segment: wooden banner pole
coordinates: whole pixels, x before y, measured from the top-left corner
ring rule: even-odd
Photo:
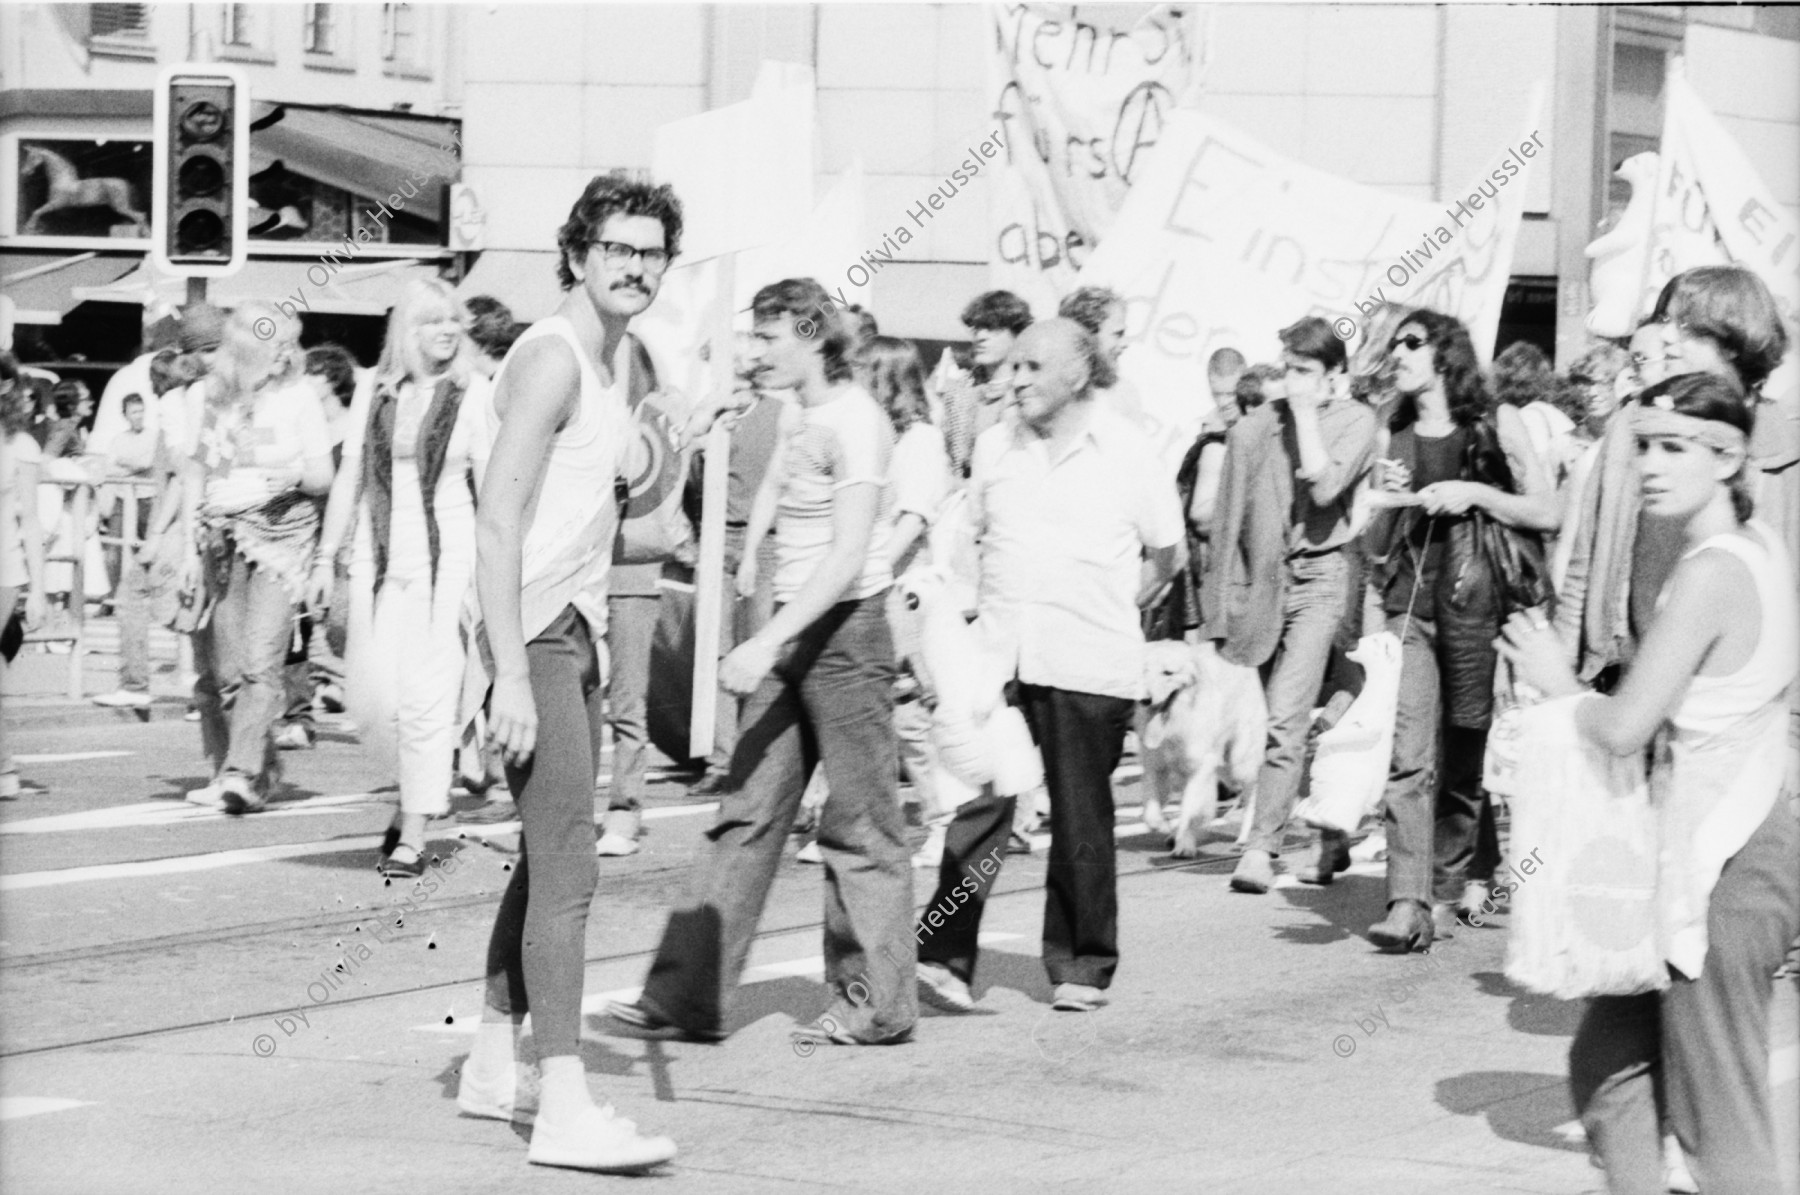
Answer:
[[[713,750],[717,717],[734,715],[718,709],[718,671],[722,621],[729,607],[736,579],[725,576],[725,526],[729,471],[730,429],[727,420],[714,423],[706,438],[699,558],[695,582],[694,653],[689,750],[690,759],[706,759]],[[715,308],[710,351],[711,376],[716,395],[730,395],[735,381],[733,318],[735,302],[735,253],[719,258],[718,300]]]

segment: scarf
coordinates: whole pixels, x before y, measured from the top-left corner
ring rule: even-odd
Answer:
[[[371,521],[374,564],[374,593],[380,593],[389,557],[392,506],[393,440],[398,404],[398,387],[380,384],[371,405],[363,455],[363,489]],[[415,457],[417,461],[426,523],[431,582],[434,589],[440,553],[439,529],[435,513],[435,494],[467,384],[446,376],[440,380],[419,428]]]

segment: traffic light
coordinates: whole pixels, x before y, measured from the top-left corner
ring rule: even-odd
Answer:
[[[213,277],[234,274],[245,262],[250,109],[248,83],[236,68],[214,64],[178,64],[163,69],[155,93],[152,231],[153,257],[166,271],[184,277]]]

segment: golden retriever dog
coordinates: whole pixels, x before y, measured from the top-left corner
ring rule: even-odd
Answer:
[[[1145,662],[1148,699],[1140,709],[1139,730],[1145,785],[1143,820],[1153,831],[1172,835],[1172,854],[1188,859],[1198,855],[1200,836],[1216,816],[1219,780],[1223,779],[1240,794],[1247,824],[1266,744],[1267,714],[1258,671],[1223,660],[1212,641],[1195,645],[1173,640],[1149,643]],[[1179,801],[1179,812],[1172,830],[1164,810]]]

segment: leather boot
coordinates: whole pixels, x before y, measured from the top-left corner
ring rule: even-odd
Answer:
[[[1434,937],[1432,916],[1426,906],[1418,901],[1404,899],[1391,902],[1385,919],[1371,927],[1368,933],[1369,939],[1383,951],[1393,953],[1423,952],[1429,950]]]

